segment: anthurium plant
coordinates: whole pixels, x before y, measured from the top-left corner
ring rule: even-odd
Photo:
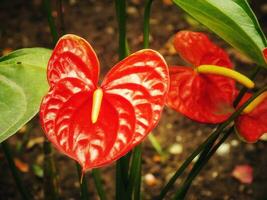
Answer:
[[[51,150],[50,142],[55,149],[77,162],[81,185],[81,199],[89,199],[88,188],[84,174],[88,172],[93,172],[96,189],[101,200],[110,199],[102,184],[99,168],[116,163],[116,179],[114,180],[116,199],[121,200],[141,199],[142,173],[142,143],[157,125],[161,118],[162,110],[166,106],[197,122],[218,125],[215,129],[200,146],[192,152],[157,195],[157,200],[163,199],[195,158],[196,161],[187,176],[178,188],[174,188],[175,192],[169,195],[174,199],[184,199],[192,182],[219,147],[235,131],[244,142],[255,142],[267,132],[267,86],[259,89],[253,81],[259,70],[267,67],[267,41],[253,12],[246,0],[174,0],[174,5],[182,9],[234,47],[252,59],[255,64],[255,69],[251,69],[251,75],[247,77],[236,70],[226,51],[210,40],[206,33],[181,30],[175,34],[173,43],[178,55],[188,62],[188,67],[178,63],[174,66],[168,65],[163,56],[155,49],[149,49],[149,23],[153,0],[147,0],[144,5],[144,28],[143,32],[144,48],[130,55],[127,41],[126,16],[127,2],[123,0],[114,0],[118,24],[119,52],[120,61],[104,76],[104,80],[99,85],[100,63],[92,46],[82,37],[72,34],[59,34],[51,16],[50,0],[44,0],[44,6],[55,46],[51,49],[39,48],[20,49],[0,58],[0,142],[19,190],[23,199],[32,199],[22,183],[6,140],[13,135],[39,111],[40,122],[47,140],[45,150],[47,156]],[[49,170],[45,170],[54,184],[56,178],[53,171],[53,158],[47,164]],[[47,184],[52,192],[58,191],[53,184]],[[52,199],[60,199],[60,194],[55,194]],[[243,86],[241,91],[237,85]]]

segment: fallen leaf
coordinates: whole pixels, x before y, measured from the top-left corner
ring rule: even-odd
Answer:
[[[154,155],[153,157],[153,161],[157,163],[159,163],[163,160],[162,159],[160,155]]]
[[[34,164],[32,167],[32,169],[35,175],[40,178],[43,178],[44,174],[44,172],[41,166],[37,165],[38,164]]]
[[[11,51],[12,53],[12,48],[4,48],[2,51],[2,55],[4,56],[10,53]]]
[[[20,128],[18,132],[24,134],[27,130],[27,128],[28,130],[27,125],[25,125],[21,128]]]
[[[29,168],[28,164],[24,162],[17,158],[15,158],[14,161],[16,167],[22,172],[27,173],[29,170]]]
[[[232,172],[232,176],[242,183],[247,184],[251,184],[253,180],[253,168],[249,165],[237,165]]]
[[[163,0],[163,3],[166,5],[172,5],[173,4],[172,0]]]
[[[38,138],[34,138],[30,140],[29,139],[29,143],[28,141],[26,148],[27,146],[27,149],[29,149],[33,147],[38,144],[40,144],[44,142],[44,137],[36,137]]]

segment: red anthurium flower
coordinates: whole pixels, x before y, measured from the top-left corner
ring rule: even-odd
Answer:
[[[235,122],[236,129],[238,134],[246,141],[251,143],[256,141],[260,139],[260,138],[263,134],[267,133],[267,125],[266,121],[267,117],[267,93],[265,92],[254,100],[244,111],[237,119]],[[240,103],[240,105],[241,105],[249,99],[252,95],[253,94],[247,93],[244,97]]]
[[[174,45],[179,55],[194,66],[192,67],[174,66],[169,68],[170,70],[170,89],[167,100],[167,105],[179,112],[194,120],[205,123],[218,123],[226,120],[233,110],[232,103],[236,95],[235,82],[229,78],[219,75],[209,74],[205,74],[198,72],[201,66],[210,65],[209,67],[218,67],[226,69],[231,69],[233,66],[227,54],[220,48],[211,42],[205,34],[197,32],[185,31],[181,31],[176,34],[174,41]]]
[[[80,37],[73,35],[65,35],[58,42],[49,61],[47,74],[50,87],[50,91],[43,99],[40,110],[40,116],[43,128],[50,141],[63,153],[76,160],[81,164],[83,171],[108,164],[122,156],[143,140],[148,133],[155,127],[159,120],[168,90],[169,78],[167,65],[161,55],[155,51],[149,49],[140,51],[131,55],[114,66],[106,76],[101,86],[97,86],[99,71],[99,62],[95,53],[90,44]]]
[[[266,47],[263,51],[263,54],[266,62],[267,64],[267,49]]]

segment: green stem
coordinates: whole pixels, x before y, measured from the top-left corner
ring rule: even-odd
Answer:
[[[196,176],[198,175],[201,170],[209,160],[214,154],[217,150],[224,142],[230,135],[234,130],[234,126],[232,126],[223,136],[219,141],[210,151],[204,158],[198,160],[195,165],[192,169],[190,173],[190,175],[185,181],[181,188],[177,192],[175,195],[174,199],[177,200],[179,200],[184,199],[187,192]]]
[[[165,157],[165,155],[160,144],[155,136],[151,133],[148,135],[148,138],[150,142],[156,151],[161,157]]]
[[[140,143],[138,146],[134,148],[133,153],[130,170],[129,179],[129,184],[127,188],[127,195],[128,193],[130,197],[132,197],[133,191],[140,191],[140,188],[141,184],[137,181],[141,180],[138,178],[141,177],[141,163],[142,147]],[[138,196],[140,196],[139,194]]]
[[[81,200],[87,200],[91,199],[89,197],[88,186],[86,176],[83,174],[82,169],[79,163],[76,162],[77,171],[78,175],[78,179],[80,184],[80,190]]]
[[[225,127],[229,124],[231,123],[231,119],[229,118],[227,121],[219,125],[215,131],[199,146],[198,147],[184,162],[181,166],[171,178],[161,191],[160,195],[158,196],[157,200],[162,200],[178,178],[179,178],[184,171],[196,156],[202,151],[204,156],[208,150],[209,151],[210,149],[213,145],[220,135],[220,130],[222,130],[220,127],[220,126]],[[234,102],[234,107],[236,107],[244,95],[247,91],[247,88],[243,87],[239,93],[237,97]],[[251,74],[250,77],[251,80],[254,80],[257,74],[260,70],[261,69],[258,65]],[[219,130],[219,131],[216,130],[220,129]]]
[[[248,105],[258,96],[267,90],[267,86],[266,86],[257,92],[247,101],[241,106],[230,116],[226,122],[218,126],[218,127],[214,132],[215,135],[219,134],[233,121],[238,117],[247,106]],[[183,195],[186,195],[186,192],[190,186],[192,181],[193,181],[196,176],[200,171],[204,165],[205,163],[202,161],[207,159],[204,156],[201,161],[200,158],[196,164],[196,167],[193,168],[189,174],[186,181],[185,182],[180,190],[179,189],[175,196],[176,198],[174,199],[182,199]],[[218,148],[219,147],[218,144],[222,145],[221,144],[223,143],[219,143],[215,146]],[[197,174],[194,169],[194,168],[196,169],[200,168],[201,169],[197,170]],[[214,151],[215,150],[211,150],[211,152],[218,150],[217,149]],[[209,159],[212,155],[211,155],[207,158]],[[194,176],[194,178],[191,177]]]
[[[44,149],[44,191],[45,199],[50,200],[54,200],[59,199],[59,195],[58,197],[59,192],[58,185],[58,181],[57,176],[56,169],[53,157],[51,145],[49,141],[44,141],[43,147]]]
[[[135,187],[134,192],[134,200],[141,200],[142,197],[140,196],[142,195],[141,192],[141,182],[142,178],[141,173],[141,163],[140,166],[138,173]]]
[[[45,156],[44,165],[44,176],[46,180],[45,182],[44,180],[44,191],[46,199],[58,199],[58,195],[59,191],[58,181],[55,164],[54,159],[52,153],[51,145],[48,141],[44,141],[44,152]],[[51,0],[43,0],[43,8],[46,15],[47,21],[49,25],[50,30],[53,41],[54,46],[55,45],[59,38],[59,34],[58,34],[54,19],[53,20],[52,13],[51,4]]]
[[[65,25],[64,20],[63,7],[62,0],[58,0],[56,1],[57,5],[57,10],[59,21],[59,25],[60,35],[64,35],[65,33]]]
[[[200,156],[194,166],[190,173],[189,174],[187,179],[191,179],[191,172],[194,173],[195,170],[194,169],[199,167],[200,164],[201,166],[202,160],[204,160],[205,159],[209,151],[211,151],[211,149],[219,136],[219,134],[216,139],[215,139],[208,145],[205,148],[202,152]],[[233,104],[234,107],[236,107],[243,97],[248,90],[246,87],[243,87],[239,93]],[[254,80],[256,76],[260,70],[261,69],[258,65],[252,72],[249,79]],[[185,190],[187,191],[186,188]]]
[[[99,169],[93,169],[92,172],[92,174],[96,188],[99,196],[100,200],[107,200],[107,198],[105,192],[103,188],[101,177],[101,174]]]
[[[141,198],[141,185],[142,165],[142,148],[141,144],[134,148],[129,177],[129,183],[127,189],[127,193],[130,197],[130,199],[132,199],[133,193],[134,190],[134,200],[140,200]],[[144,48],[148,48],[149,44],[149,24],[151,7],[153,0],[147,0],[145,5],[144,16],[144,25],[143,32]]]
[[[26,190],[26,189],[23,184],[21,179],[20,176],[19,172],[16,166],[15,165],[12,154],[10,150],[9,143],[8,145],[7,141],[3,141],[1,144],[3,152],[7,161],[12,174],[15,181],[18,189],[23,200],[29,200],[31,199],[30,195]]]
[[[119,35],[119,45],[118,52],[120,61],[121,60],[125,58],[129,53],[126,34],[126,20],[127,16],[126,11],[126,0],[115,0],[115,6],[118,25]],[[126,189],[128,184],[128,174],[129,164],[131,155],[129,152],[127,155],[121,158],[117,161],[116,168],[116,200],[124,200],[129,199],[129,195],[126,193]]]
[[[56,27],[53,17],[52,18],[51,2],[50,0],[43,0],[43,7],[46,14],[47,19],[50,29],[53,40],[53,44],[57,44],[56,43],[59,38],[59,37]]]
[[[162,200],[178,178],[179,178],[184,171],[192,161],[206,146],[212,142],[217,138],[217,134],[212,133],[203,143],[199,146],[195,150],[183,163],[171,178],[161,191],[160,195],[157,198],[157,200]]]
[[[150,20],[151,6],[153,2],[153,0],[147,0],[145,5],[144,16],[144,21],[143,36],[144,48],[148,48],[149,46],[149,41],[150,25]]]
[[[116,166],[116,200],[125,200],[130,199],[127,194],[126,191],[126,186],[124,182],[123,181],[122,173],[123,169],[122,168],[122,164],[121,159],[117,161]]]
[[[121,60],[128,56],[129,52],[128,47],[126,33],[126,22],[127,18],[126,9],[126,0],[115,0],[116,13],[118,25],[119,35],[119,45],[118,52],[120,61]]]
[[[234,106],[235,107],[236,107],[243,97],[248,90],[248,88],[244,87],[243,87],[236,98],[233,104]],[[250,77],[251,80],[254,80],[256,76],[259,72],[261,68],[262,67],[258,66],[255,68],[254,69],[249,77]]]

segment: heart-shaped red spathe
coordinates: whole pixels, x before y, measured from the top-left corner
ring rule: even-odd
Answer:
[[[40,117],[43,128],[48,138],[60,151],[79,162],[84,171],[94,168],[106,165],[123,156],[144,139],[149,132],[157,125],[165,102],[169,86],[169,74],[167,65],[162,56],[155,51],[147,49],[139,51],[131,55],[114,66],[105,77],[102,85],[98,87],[97,84],[99,73],[99,63],[96,55],[91,46],[83,39],[74,35],[65,35],[58,42],[49,61],[47,74],[50,87],[50,91],[43,99],[40,110]],[[103,97],[99,114],[96,123],[92,123],[91,118],[93,93],[98,88],[102,88],[103,93]]]
[[[172,108],[190,118],[197,121],[205,123],[219,123],[226,120],[233,111],[232,103],[236,95],[235,82],[228,78],[222,76],[216,75],[199,74],[193,69],[201,65],[214,65],[232,68],[232,64],[227,54],[220,48],[210,41],[208,37],[203,33],[187,31],[181,31],[176,34],[174,41],[174,46],[177,51],[185,60],[194,65],[194,67],[174,66],[169,68],[170,70],[170,88],[167,100],[167,105]]]
[[[267,48],[264,48],[262,52],[263,52],[263,55],[265,59],[265,60],[267,64]]]
[[[267,125],[266,121],[267,117],[267,98],[265,98],[260,104],[249,113],[244,113],[239,116],[235,121],[235,124],[237,132],[246,142],[252,143],[258,141],[263,134],[267,133]],[[253,94],[247,93],[243,98],[240,103],[239,105],[241,105],[247,101],[252,95]]]

